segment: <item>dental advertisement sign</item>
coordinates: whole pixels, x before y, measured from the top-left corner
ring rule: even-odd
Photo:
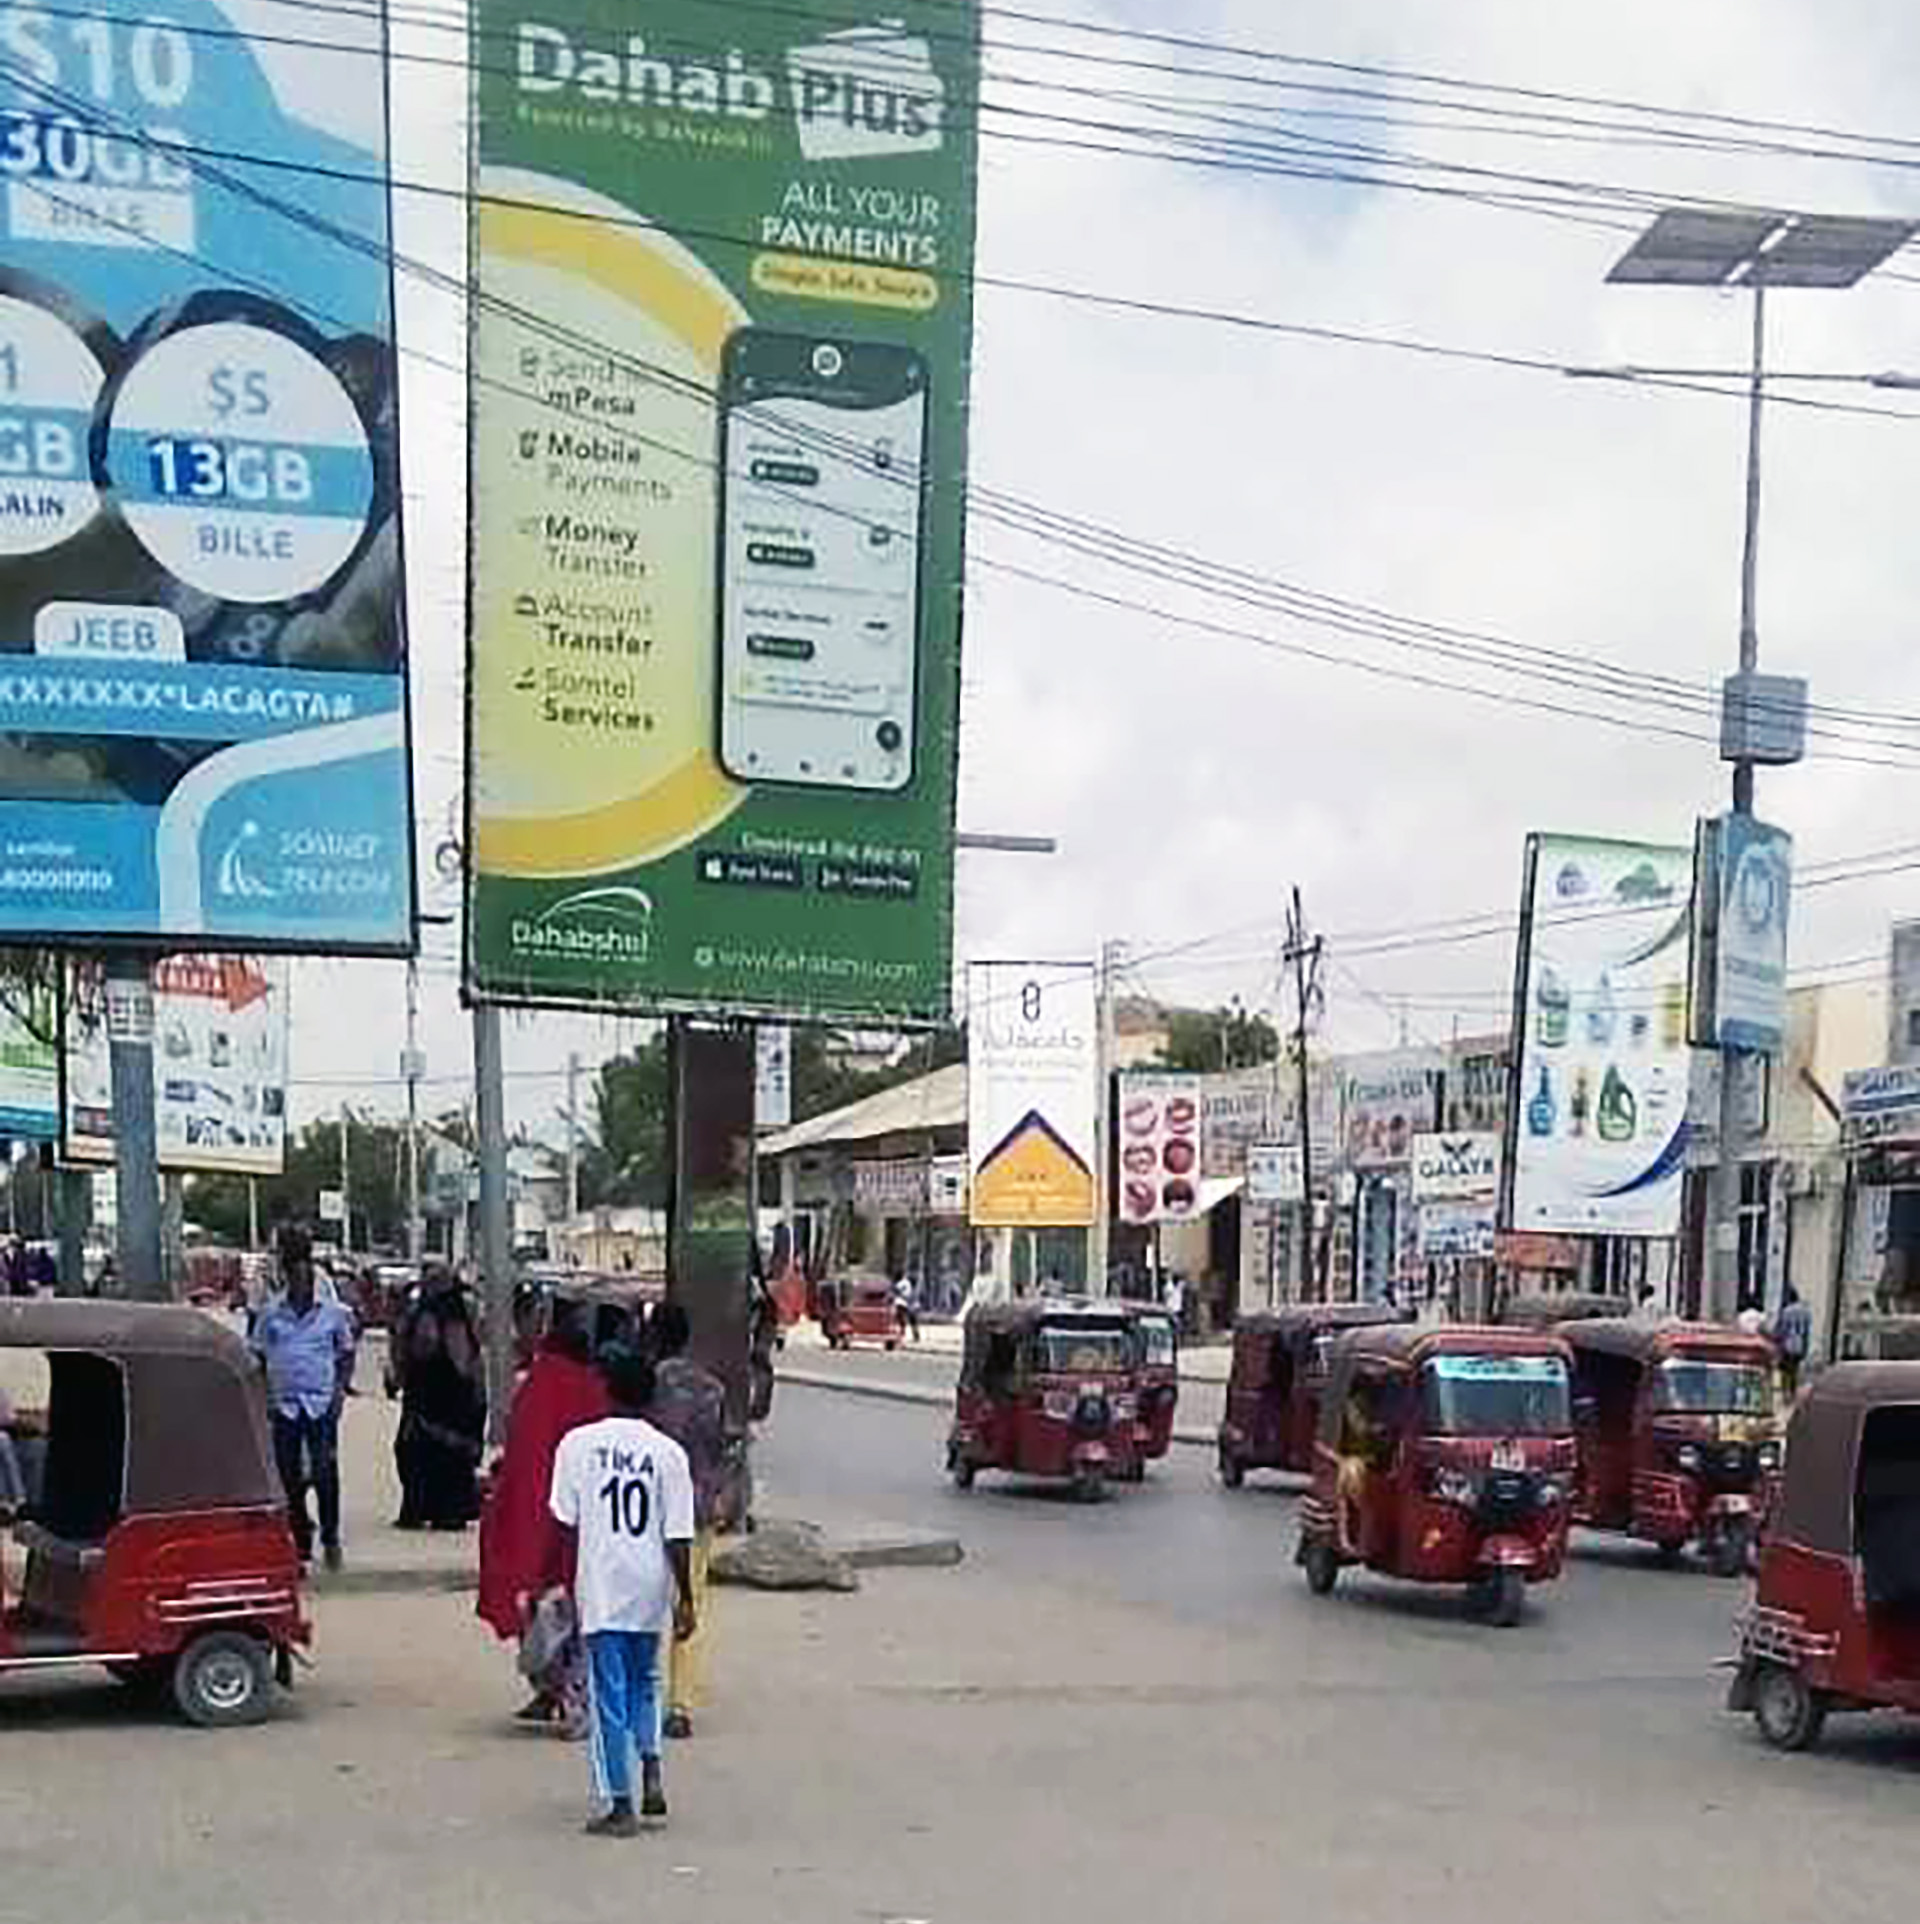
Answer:
[[[1508,1191],[1501,1226],[1525,1232],[1663,1237],[1677,1233],[1688,1132],[1688,985],[1693,855],[1689,848],[1537,834],[1528,841],[1514,1019],[1516,1076],[1509,1107]]]
[[[473,279],[468,986],[490,1000],[823,1018],[938,1020],[950,1004],[953,841],[974,218],[978,22],[965,0],[885,0],[868,19],[844,0],[796,0],[777,9],[670,0],[586,15],[517,0],[475,0],[478,188],[470,238]]]
[[[260,0],[140,0],[139,6],[65,14],[17,6],[0,13],[0,933],[52,942],[118,935],[185,947],[398,953],[411,944],[412,879],[382,11],[342,12],[315,47]]]
[[[158,1160],[161,1168],[271,1176],[282,1174],[285,1145],[290,962],[283,956],[173,955],[156,963],[152,979],[153,1053]],[[74,958],[67,969],[62,1026],[61,1075],[62,1156],[73,1163],[109,1164],[115,1155],[107,985],[96,959]]]

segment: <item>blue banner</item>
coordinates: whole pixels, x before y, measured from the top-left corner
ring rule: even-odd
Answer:
[[[245,0],[144,0],[129,14],[8,11],[0,41],[0,942],[143,935],[163,947],[398,952],[412,944],[413,877],[383,8],[331,15],[325,37],[269,32]]]

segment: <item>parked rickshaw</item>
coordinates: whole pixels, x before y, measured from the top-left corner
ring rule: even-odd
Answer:
[[[1569,1322],[1559,1332],[1572,1350],[1575,1430],[1580,1450],[1580,1475],[1573,1509],[1576,1522],[1652,1542],[1668,1560],[1695,1544],[1710,1567],[1723,1577],[1743,1574],[1750,1566],[1780,1455],[1774,1398],[1774,1350],[1767,1338],[1718,1325],[1676,1322],[1652,1324],[1606,1319]]]
[[[889,1351],[897,1348],[901,1339],[901,1322],[893,1286],[883,1278],[859,1277],[843,1280],[822,1292],[820,1317],[822,1332],[830,1348],[849,1349],[857,1342],[879,1343]]]
[[[293,1651],[309,1641],[298,1559],[273,1461],[262,1381],[245,1344],[221,1323],[188,1308],[54,1299],[0,1302],[0,1351],[39,1351],[46,1356],[49,1388],[46,1410],[23,1417],[44,1435],[44,1456],[10,1527],[25,1564],[10,1571],[0,1556],[0,1672],[98,1665],[134,1688],[168,1694],[191,1721],[208,1727],[258,1722],[272,1707],[275,1683],[290,1684]]]
[[[1334,1340],[1316,1444],[1313,1487],[1303,1504],[1298,1559],[1315,1594],[1330,1593],[1342,1568],[1353,1564],[1412,1581],[1466,1585],[1470,1604],[1498,1627],[1520,1620],[1527,1586],[1556,1578],[1563,1567],[1576,1462],[1570,1403],[1570,1355],[1564,1343],[1549,1333],[1463,1326],[1426,1328],[1398,1325],[1353,1330]]]
[[[1155,1307],[1139,1307],[1133,1311],[1138,1346],[1136,1400],[1137,1470],[1143,1475],[1145,1462],[1163,1459],[1171,1447],[1179,1389],[1179,1337],[1177,1320],[1169,1311]]]
[[[948,1469],[957,1488],[970,1488],[979,1470],[994,1469],[1030,1477],[1070,1480],[1081,1498],[1097,1499],[1110,1479],[1133,1480],[1139,1458],[1137,1384],[1138,1342],[1130,1313],[1122,1306],[1051,1301],[977,1306],[966,1317],[954,1421],[948,1443]]]
[[[1792,1412],[1777,1503],[1762,1545],[1754,1604],[1739,1621],[1739,1653],[1728,1708],[1752,1714],[1763,1738],[1783,1750],[1802,1750],[1817,1741],[1829,1712],[1889,1708],[1920,1712],[1920,1362],[1836,1363],[1813,1381]]]
[[[1219,1476],[1228,1489],[1240,1488],[1249,1469],[1271,1469],[1310,1474],[1322,1392],[1326,1378],[1328,1344],[1344,1329],[1400,1321],[1402,1312],[1379,1302],[1307,1305],[1243,1316],[1236,1322],[1224,1417],[1217,1438]]]

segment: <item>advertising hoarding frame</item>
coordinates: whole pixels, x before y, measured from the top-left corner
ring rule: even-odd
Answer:
[[[1101,1199],[1097,1171],[1098,1042],[1097,963],[974,960],[968,967],[968,1220],[980,1228],[1093,1228]],[[1009,1000],[1019,1023],[1063,1023],[1055,1036],[1037,1034],[1022,1045],[1010,1029],[1004,1044],[990,1025],[989,1012]],[[1035,1059],[1046,1056],[1042,1074],[1026,1080],[1008,1070],[1023,1048]],[[1018,1190],[1024,1182],[1043,1214],[996,1201],[1003,1189]],[[1072,1202],[1044,1200],[1048,1183],[1058,1198],[1072,1191]],[[1007,1164],[1007,1173],[995,1175],[996,1159]]]
[[[322,130],[317,139],[362,156],[377,173],[365,173],[348,166],[316,167],[313,171],[323,181],[345,190],[376,185],[381,233],[374,239],[380,265],[368,269],[369,285],[378,285],[382,332],[368,337],[364,326],[279,283],[261,282],[256,262],[245,269],[206,256],[196,212],[193,245],[171,245],[107,211],[88,216],[105,231],[123,230],[110,245],[129,285],[137,285],[140,268],[164,254],[182,262],[195,275],[191,289],[150,290],[135,300],[151,300],[151,307],[135,327],[111,320],[97,299],[75,295],[65,280],[36,271],[32,264],[11,274],[8,294],[47,304],[70,327],[80,315],[137,351],[104,376],[98,401],[99,419],[88,435],[97,469],[104,460],[111,471],[100,487],[101,511],[112,500],[123,509],[124,476],[111,473],[119,430],[108,436],[108,417],[122,405],[129,378],[143,356],[178,342],[192,328],[227,330],[221,346],[231,345],[234,333],[250,330],[261,353],[278,354],[286,369],[299,369],[302,358],[320,366],[347,404],[365,437],[369,482],[368,520],[328,572],[289,595],[224,595],[216,587],[190,582],[156,550],[165,537],[148,533],[132,537],[153,566],[197,592],[197,600],[214,611],[195,626],[217,631],[230,614],[272,608],[291,622],[307,612],[314,597],[325,590],[339,591],[379,544],[381,528],[390,524],[393,556],[391,584],[380,595],[384,632],[391,637],[392,672],[380,676],[395,682],[393,710],[398,716],[396,814],[381,817],[390,860],[404,870],[387,925],[391,932],[343,933],[324,924],[232,928],[162,924],[156,908],[154,926],[80,927],[30,923],[0,908],[0,945],[27,942],[62,952],[165,958],[170,955],[327,956],[404,959],[418,955],[419,868],[415,851],[412,658],[408,625],[406,513],[398,329],[399,327],[393,150],[392,25],[387,0],[371,0],[360,16],[369,38],[361,45],[343,39],[328,43],[323,52],[376,63],[381,144],[376,155]],[[163,152],[194,181],[265,212],[264,219],[276,214],[334,242],[341,250],[365,254],[367,240],[345,219],[339,221],[231,170],[226,160],[248,160],[245,152],[229,155],[217,150],[257,144],[239,136],[162,139],[106,103],[88,99],[72,111],[60,107],[58,82],[26,81],[27,102],[52,101],[57,117],[81,118],[100,140]],[[252,101],[288,123],[293,120],[283,93],[284,73],[269,70],[271,52],[282,43],[272,32],[248,32],[227,0],[206,0],[222,23],[216,30],[197,22],[176,23],[169,5],[148,7],[135,25],[174,33],[197,52],[211,43],[226,43],[218,58],[252,64]],[[248,675],[258,672],[259,650],[235,643],[226,655],[189,659],[181,619],[171,606],[147,610],[138,599],[112,599],[112,590],[100,590],[102,601],[81,603],[82,611],[170,617],[179,653],[135,665],[135,669],[207,667],[239,679],[230,691],[217,673],[207,681],[203,709],[233,713],[225,701],[245,693]],[[374,419],[348,386],[347,376],[324,359],[323,347],[373,337],[381,349],[386,385],[382,419]],[[332,690],[326,688],[333,670],[273,664],[283,675],[306,675],[301,706],[328,691],[351,703],[353,693],[343,676]],[[295,741],[314,728],[264,729],[253,736],[197,732],[222,748],[252,739]],[[271,841],[272,833],[250,817],[221,861],[215,886],[226,893],[225,871],[249,836]],[[230,892],[256,903],[285,891],[257,877]],[[371,519],[385,483],[388,515],[383,523]],[[192,894],[200,901],[208,885],[202,860]],[[0,567],[31,565],[33,553],[0,560]],[[153,503],[139,502],[150,525],[162,520]],[[224,798],[218,791],[200,806],[203,817]],[[44,199],[62,204],[44,182],[33,188]],[[280,375],[271,367],[262,376],[270,389],[280,384]],[[219,491],[242,499],[238,478]],[[70,601],[58,595],[41,604],[39,612]],[[23,217],[11,204],[7,213],[10,227]],[[18,84],[0,80],[0,94],[18,90]],[[53,808],[95,806],[90,799],[82,804],[48,803]],[[285,858],[296,868],[304,858],[296,850]],[[147,688],[156,706],[165,689]],[[177,378],[158,384],[167,392],[179,386]],[[273,339],[262,345],[257,336],[270,330]],[[257,772],[260,778],[276,772],[271,765]],[[289,763],[283,773],[313,764]],[[46,658],[37,647],[27,662]],[[278,875],[283,886],[289,877],[285,866]]]
[[[1513,1038],[1498,1223],[1501,1230],[1664,1239],[1677,1234],[1688,1138],[1687,1101],[1691,1067],[1686,1001],[1692,958],[1691,848],[1609,838],[1534,833],[1527,836],[1515,966]],[[1556,1097],[1540,1056],[1568,1048],[1574,1038],[1572,992],[1549,964],[1534,970],[1544,919],[1540,913],[1543,858],[1550,852],[1559,859],[1553,885],[1583,894],[1588,886],[1580,861],[1619,869],[1610,902],[1565,919],[1562,927],[1675,902],[1674,919],[1651,941],[1599,962],[1602,985],[1580,1014],[1591,1029],[1605,1017],[1607,1042],[1593,1045],[1609,1057],[1604,1077],[1595,1077],[1593,1062],[1581,1063],[1574,1092]],[[1550,1153],[1528,1145],[1555,1139],[1560,1102],[1568,1102],[1568,1141],[1581,1139],[1572,1122],[1582,1074],[1586,1085],[1581,1127],[1590,1116],[1597,1140],[1609,1140],[1599,1121],[1612,1079],[1621,1085],[1611,1096],[1618,1123],[1632,1123],[1631,1141],[1638,1136],[1643,1104],[1648,1121],[1671,1112],[1677,1120],[1653,1157],[1612,1187],[1547,1199],[1522,1197],[1530,1162]],[[1665,956],[1679,944],[1680,954],[1662,965],[1659,995],[1628,1011],[1628,1030],[1659,1074],[1637,1096],[1610,1052],[1619,1013],[1610,977]],[[1536,1032],[1531,1005],[1548,972],[1556,975],[1555,1036],[1544,1042]],[[1547,1105],[1530,1105],[1527,1084],[1538,1069],[1546,1076]],[[1529,1106],[1542,1106],[1543,1131],[1528,1114]],[[1681,1002],[1676,1023],[1672,1001],[1676,989]],[[1661,866],[1672,869],[1672,879],[1662,884]]]
[[[896,791],[913,806],[897,830],[875,831],[875,811],[893,805],[885,791],[855,797],[841,812],[843,842],[821,836],[810,819],[835,797],[827,780],[742,779],[721,766],[726,754],[723,679],[716,669],[716,747],[708,757],[712,782],[736,786],[744,799],[731,802],[677,839],[591,868],[576,866],[562,884],[554,874],[529,870],[514,878],[486,869],[478,743],[485,709],[476,661],[492,595],[483,587],[482,543],[478,539],[485,493],[481,431],[469,437],[469,538],[467,571],[466,828],[462,838],[467,914],[463,924],[462,997],[470,1003],[695,1017],[882,1024],[902,1030],[935,1027],[951,1019],[965,526],[963,501],[971,378],[972,282],[978,155],[974,110],[980,93],[980,14],[972,5],[953,19],[935,0],[876,5],[874,24],[858,28],[845,15],[807,0],[788,15],[790,28],[743,24],[678,37],[683,54],[729,49],[728,111],[732,111],[737,66],[747,77],[740,84],[769,78],[782,57],[796,105],[769,92],[766,112],[797,127],[801,157],[781,163],[790,173],[874,159],[855,150],[873,139],[808,125],[799,105],[801,56],[846,67],[871,56],[893,74],[896,55],[917,45],[926,64],[937,135],[895,139],[894,159],[944,151],[938,195],[922,195],[924,205],[945,205],[940,252],[928,271],[907,276],[926,285],[919,316],[940,315],[920,328],[913,302],[877,299],[864,311],[871,340],[851,344],[851,351],[899,337],[924,362],[926,456],[913,495],[927,505],[913,543],[917,568],[908,774]],[[819,286],[782,290],[779,277],[798,271],[833,277],[867,272],[856,259],[711,230],[727,223],[716,214],[680,222],[628,205],[646,161],[634,161],[611,183],[582,136],[552,184],[597,206],[555,206],[565,224],[597,223],[608,232],[658,231],[732,305],[728,350],[744,335],[768,331],[768,312],[797,331],[804,323],[810,336],[862,327],[862,310]],[[601,896],[606,917],[631,921],[624,967],[601,971],[596,982],[577,969],[569,980],[542,970],[549,951],[515,970],[492,926],[512,890],[551,897],[526,912],[541,923]],[[524,171],[533,163],[522,141],[505,157],[488,143],[485,66],[480,59],[488,40],[512,30],[512,10],[477,6],[468,48],[480,73],[469,156],[468,304],[469,404],[478,423],[481,386],[499,386],[483,374],[485,309],[500,298],[488,292],[482,229],[489,205],[517,205],[489,192],[483,173],[489,166]],[[725,653],[726,491],[739,485],[724,454],[728,422],[753,412],[743,404],[730,413],[726,365],[700,388],[723,427],[713,459],[700,458],[715,477],[722,524],[715,535],[712,614]],[[797,987],[807,970],[841,985],[873,967],[872,943],[911,929],[913,987],[898,993]],[[734,835],[766,840],[771,816],[791,817],[771,838],[782,845],[777,875],[735,850]],[[681,914],[674,940],[687,943],[693,971],[715,970],[713,986],[689,986],[689,962],[661,957],[657,931]],[[624,366],[634,351],[590,336],[571,345],[605,364],[610,376]],[[769,882],[762,905],[781,905],[784,922],[753,925],[755,890],[720,886],[749,879]],[[660,21],[649,21],[665,40],[675,9],[703,22],[708,17],[690,0],[662,0]],[[708,194],[708,204],[743,195],[739,179],[723,178]],[[751,271],[714,266],[714,255],[744,254]],[[602,431],[645,445],[647,437],[603,422]],[[880,917],[854,930],[844,911]],[[783,483],[774,487],[791,504],[809,507]],[[667,164],[684,172],[699,162],[677,157]],[[793,934],[793,910],[802,905],[805,926]],[[897,972],[908,967],[900,956],[880,959]],[[695,752],[683,773],[695,771],[706,751]],[[900,898],[919,894],[910,918]],[[887,44],[863,50],[842,43],[873,41]],[[538,165],[563,163],[544,151]],[[757,948],[779,948],[770,962]]]

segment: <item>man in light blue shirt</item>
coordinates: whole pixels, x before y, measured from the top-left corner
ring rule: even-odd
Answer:
[[[304,1231],[289,1226],[278,1239],[283,1295],[260,1310],[250,1340],[265,1367],[275,1455],[287,1500],[290,1524],[302,1562],[311,1562],[315,1528],[306,1503],[309,1483],[317,1501],[319,1535],[327,1569],[342,1567],[337,1429],[342,1405],[350,1389],[356,1350],[353,1317],[339,1302],[318,1300],[309,1239]]]

